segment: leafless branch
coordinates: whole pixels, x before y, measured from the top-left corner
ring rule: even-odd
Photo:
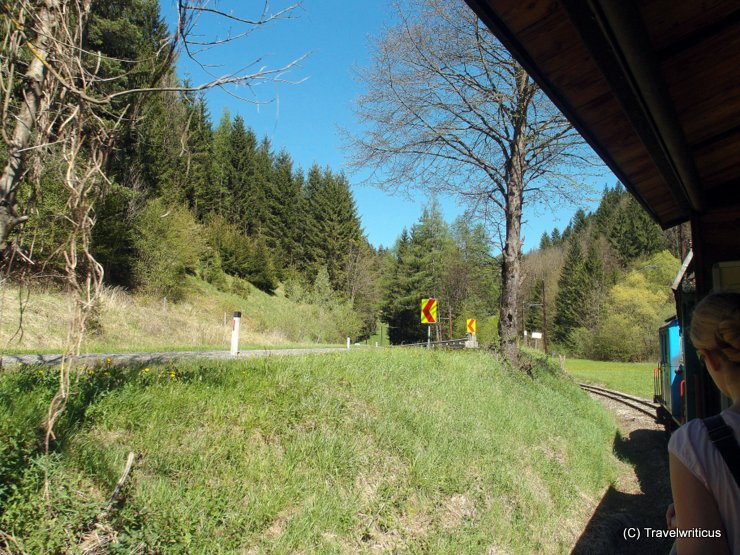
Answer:
[[[595,159],[566,119],[559,113],[534,83],[462,1],[426,0],[398,0],[396,6],[400,23],[373,42],[373,66],[358,73],[367,91],[358,101],[356,111],[363,131],[359,134],[345,133],[352,152],[351,167],[372,170],[372,183],[387,190],[422,189],[451,194],[500,233],[503,255],[502,321],[508,329],[506,341],[512,342],[511,332],[516,330],[516,304],[521,243],[521,220],[524,204],[549,204],[576,199],[575,189],[583,189],[583,181],[574,177],[592,167]]]

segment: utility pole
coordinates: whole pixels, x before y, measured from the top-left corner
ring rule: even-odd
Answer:
[[[548,332],[547,323],[546,308],[545,285],[545,281],[543,278],[542,283],[542,297],[543,319],[543,347],[546,356],[548,353]]]

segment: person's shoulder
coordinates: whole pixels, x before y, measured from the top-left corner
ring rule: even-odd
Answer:
[[[675,457],[700,481],[709,489],[706,477],[706,461],[710,443],[708,432],[701,419],[693,419],[682,426],[672,434],[668,444],[668,452]]]
[[[722,410],[721,415],[726,424],[731,427],[740,426],[740,412],[730,408]]]
[[[698,439],[701,438],[707,434],[706,428],[701,419],[698,418],[691,420],[680,427],[671,435],[668,446],[670,452],[676,451],[679,446],[689,444],[696,444]]]

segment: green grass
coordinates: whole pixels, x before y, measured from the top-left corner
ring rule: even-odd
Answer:
[[[378,321],[376,324],[376,332],[368,337],[364,342],[367,346],[375,346],[376,342],[380,346],[386,346],[390,345],[390,341],[388,337],[388,325],[382,322]]]
[[[102,345],[95,345],[86,353],[134,353],[141,352],[145,353],[164,352],[191,352],[228,351],[231,346],[222,344],[214,345],[199,345],[195,346],[177,345],[149,345],[139,349],[134,346],[111,344],[110,346]],[[239,344],[239,351],[287,349],[297,349],[344,348],[347,344],[333,343],[297,343],[287,342],[276,345],[272,344]],[[59,354],[59,350],[47,349],[8,349],[3,353],[9,355],[38,354]]]
[[[221,291],[210,284],[191,276],[187,279],[187,295],[181,302],[176,303],[128,292],[118,288],[104,288],[82,344],[82,353],[175,351],[180,350],[229,350],[233,312],[241,310],[240,345],[244,348],[289,348],[322,346],[336,342],[343,344],[347,334],[329,311],[316,306],[294,302],[281,294],[269,295],[246,283],[239,293]],[[64,350],[68,332],[68,321],[71,314],[69,297],[60,291],[40,286],[31,291],[21,319],[18,287],[6,283],[0,290],[0,347],[6,354],[43,353],[58,353]],[[23,333],[17,333],[21,321]]]
[[[566,371],[578,380],[612,389],[651,400],[653,396],[653,375],[654,363],[629,363],[596,361],[573,359],[566,359]]]
[[[486,353],[375,349],[321,356],[262,359],[223,363],[189,363],[147,368],[104,368],[82,376],[59,427],[57,451],[49,457],[39,453],[37,431],[56,380],[52,371],[29,368],[0,374],[0,530],[13,535],[19,547],[30,553],[64,553],[72,550],[92,525],[121,472],[129,450],[139,456],[119,505],[97,525],[114,540],[108,552],[125,553],[142,543],[150,553],[366,553],[380,550],[419,553],[569,553],[608,483],[616,478],[616,463],[611,451],[616,429],[608,415],[569,380],[537,367],[533,378],[506,368]],[[50,477],[50,513],[43,496],[43,471]]]

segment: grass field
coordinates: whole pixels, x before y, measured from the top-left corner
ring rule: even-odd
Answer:
[[[37,432],[57,380],[52,372],[30,368],[0,373],[0,528],[21,553],[69,553],[94,531],[111,541],[107,553],[128,553],[138,546],[143,553],[346,553],[393,552],[432,553],[569,553],[607,485],[615,479],[618,464],[611,452],[616,430],[609,416],[571,382],[541,368],[534,368],[534,378],[505,368],[488,353],[371,350],[343,354],[219,363],[194,363],[145,368],[105,368],[84,373],[58,427],[56,452],[48,457],[39,452]],[[131,450],[138,458],[118,506],[97,520]],[[49,506],[43,495],[45,471],[51,483]]]
[[[651,400],[653,396],[653,371],[656,363],[628,363],[596,361],[573,359],[566,359],[566,369],[568,373],[578,380],[612,389]]]

